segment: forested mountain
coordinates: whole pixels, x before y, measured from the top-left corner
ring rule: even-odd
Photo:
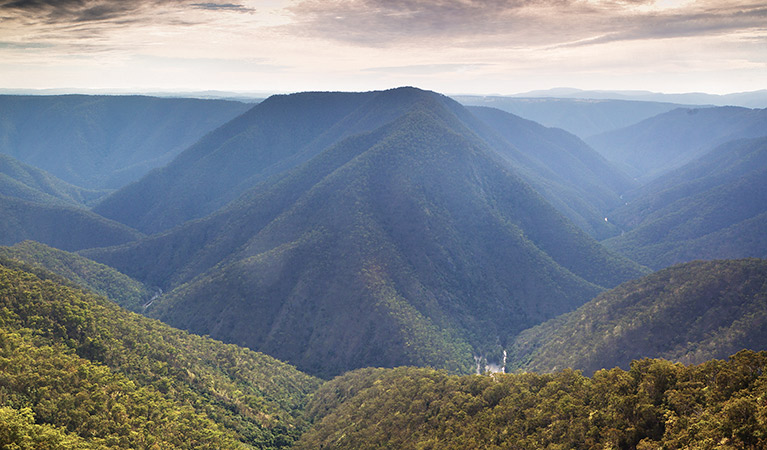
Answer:
[[[11,245],[26,240],[35,240],[63,250],[73,251],[88,248],[123,244],[137,239],[143,236],[141,233],[115,221],[109,220],[82,208],[73,206],[61,206],[54,204],[37,203],[0,195],[0,245]]]
[[[252,110],[222,127],[184,152],[165,168],[153,172],[134,184],[126,187],[105,200],[94,209],[98,213],[148,233],[155,233],[213,212],[268,178],[272,183],[288,170],[305,162],[344,138],[376,129],[392,121],[412,107],[414,88],[401,88],[382,92],[352,93],[308,93],[274,96],[255,106]],[[479,139],[506,157],[523,178],[544,194],[562,212],[594,236],[601,238],[614,234],[614,229],[603,221],[605,211],[616,207],[619,193],[633,187],[632,182],[607,163],[576,137],[508,115],[482,114],[493,119],[489,125],[457,103],[445,97],[438,97],[444,108],[474,134],[473,139]],[[587,160],[596,167],[583,167]],[[594,180],[594,172],[602,176]]]
[[[108,298],[124,308],[137,312],[142,312],[146,304],[150,302],[156,293],[141,283],[121,273],[110,267],[85,258],[76,254],[53,248],[41,243],[32,241],[25,241],[10,247],[0,247],[0,258],[22,262],[28,267],[32,267],[49,271],[81,287]]]
[[[25,164],[7,155],[0,154],[0,195],[38,203],[64,206],[83,205],[90,204],[107,193],[105,191],[91,190],[78,187],[65,182],[40,169]]]
[[[202,217],[213,212],[270,176],[283,172],[306,160],[345,135],[370,128],[366,124],[372,120],[374,127],[393,119],[402,106],[395,101],[385,104],[376,104],[377,109],[372,112],[366,103],[375,93],[304,93],[300,94],[272,96],[246,113],[221,127],[183,152],[166,167],[152,172],[139,181],[115,193],[95,208],[98,213],[149,233],[163,231],[186,221]]]
[[[750,109],[738,107],[712,107],[695,109],[681,108],[653,117],[631,126],[588,138],[586,141],[609,160],[618,164],[631,175],[645,181],[655,178],[696,159],[721,144],[736,139],[767,136],[767,109]]]
[[[532,97],[472,96],[453,96],[462,104],[469,106],[482,106],[496,108],[536,122],[548,127],[561,128],[584,139],[599,134],[629,126],[654,116],[682,106],[678,104],[649,101],[638,101],[607,99]]]
[[[25,163],[47,171],[68,183],[87,188],[117,188],[140,177],[151,169],[165,164],[181,151],[215,128],[249,109],[252,105],[231,101],[161,98],[134,96],[96,96],[74,95],[50,96],[23,96],[1,95],[0,100],[0,153],[9,155]]]
[[[292,444],[306,427],[302,412],[306,397],[320,384],[317,380],[265,355],[172,329],[166,325],[123,310],[105,299],[17,269],[17,263],[5,259],[0,267],[0,343],[0,446],[7,448],[115,449],[158,448],[200,449],[285,448]]]
[[[500,354],[501,346],[523,329],[577,307],[603,289],[643,274],[641,267],[613,255],[563,217],[513,171],[488,145],[469,130],[440,95],[413,89],[391,91],[389,100],[408,109],[386,126],[346,138],[273,182],[260,185],[220,212],[133,244],[82,253],[149,284],[172,290],[155,301],[148,313],[176,326],[269,353],[314,374],[333,375],[348,369],[373,365],[427,364],[459,371],[473,370],[473,352]]]
[[[634,449],[687,448],[758,449],[767,446],[764,393],[767,380],[767,354],[743,351],[726,361],[714,361],[688,367],[659,360],[635,361],[628,372],[618,369],[598,371],[591,379],[571,370],[548,374],[494,374],[490,376],[452,376],[434,370],[413,368],[369,369],[352,372],[327,383],[313,396],[308,409],[314,424],[294,448],[304,450],[324,448],[359,450],[393,448],[405,450],[428,449],[454,450],[475,449],[513,450],[564,449]]]
[[[620,366],[627,369],[631,360],[646,357],[662,358],[689,364],[724,357],[742,349],[767,350],[767,259],[744,259],[740,260],[698,261],[675,266],[623,284],[600,295],[576,310],[524,332],[517,337],[510,357],[514,366],[533,371],[551,371],[566,368],[575,368],[590,373],[600,369]]]
[[[603,242],[609,247],[643,264],[658,269],[677,263],[697,259],[767,257],[767,188],[767,137],[728,142],[689,164],[635,191],[626,194],[627,204],[611,213],[608,219],[623,229],[626,233]]]
[[[597,239],[603,239],[619,233],[619,229],[604,219],[608,212],[623,204],[621,194],[636,187],[636,183],[577,137],[560,129],[545,127],[539,124],[493,108],[481,107],[470,107],[471,113],[496,132],[500,138],[489,136],[485,139],[502,156],[540,193],[554,206],[582,229]],[[488,135],[478,130],[479,135]],[[479,129],[480,125],[475,125],[474,130]]]

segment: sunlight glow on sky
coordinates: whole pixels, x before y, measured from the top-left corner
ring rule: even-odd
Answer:
[[[411,85],[447,93],[507,94],[563,86],[585,89],[638,89],[665,92],[690,92],[729,93],[767,88],[767,5],[764,1],[742,0],[239,0],[212,2],[193,0],[0,0],[0,88],[50,88],[183,91],[206,90],[253,92],[289,92],[311,90],[369,90]]]

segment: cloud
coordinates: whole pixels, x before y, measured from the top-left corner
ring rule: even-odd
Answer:
[[[19,19],[29,23],[41,23],[52,25],[74,24],[89,22],[119,22],[143,20],[147,21],[156,20],[158,13],[179,12],[186,8],[201,9],[211,11],[237,11],[244,12],[253,10],[240,4],[207,2],[202,3],[191,0],[0,0],[0,11],[7,19]]]
[[[365,72],[378,72],[390,74],[394,73],[410,75],[426,75],[443,73],[471,71],[481,67],[492,66],[492,64],[466,64],[445,63],[441,64],[419,64],[403,66],[382,66],[372,67],[364,69]]]
[[[666,6],[654,0],[356,0],[303,0],[290,9],[295,18],[295,32],[361,46],[385,47],[410,43],[424,45],[449,45],[466,47],[494,45],[518,48],[527,46],[588,45],[619,40],[652,39],[701,35],[749,29],[764,29],[766,9],[763,2],[750,0],[702,0],[690,2],[672,2]]]
[[[241,4],[223,3],[212,3],[193,3],[191,6],[201,9],[215,11],[221,10],[234,11],[254,11],[250,8],[247,8]]]

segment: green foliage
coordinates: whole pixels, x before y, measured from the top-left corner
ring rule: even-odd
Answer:
[[[0,405],[18,410],[29,407],[35,416],[35,423],[65,430],[91,443],[112,448],[239,448],[244,444],[259,448],[282,448],[290,445],[305,427],[302,412],[305,396],[318,386],[318,381],[264,355],[188,334],[126,311],[103,299],[20,271],[0,267]]]
[[[56,249],[33,241],[24,241],[12,247],[0,247],[0,258],[7,258],[38,266],[54,273],[72,282],[77,285],[115,301],[118,305],[135,312],[141,312],[146,304],[151,300],[153,293],[145,286],[139,282],[111,268],[75,254]]]
[[[591,373],[601,368],[619,366],[627,368],[631,360],[646,357],[658,357],[686,363],[698,363],[715,358],[721,358],[745,348],[759,350],[767,349],[767,307],[767,260],[747,259],[685,263],[623,284],[598,296],[573,312],[554,319],[520,334],[516,339],[510,353],[511,365],[529,370],[548,371],[571,367]]]
[[[410,449],[636,449],[681,448],[758,449],[767,445],[767,406],[763,400],[767,387],[767,354],[742,351],[727,361],[712,361],[695,367],[648,359],[635,361],[628,371],[617,369],[599,371],[591,379],[571,370],[544,375],[530,373],[459,377],[428,369],[402,368],[387,370],[364,369],[350,373],[327,383],[314,394],[307,409],[315,424],[296,445],[296,449],[368,449],[387,448]]]
[[[9,450],[37,449],[46,450],[84,450],[108,448],[108,447],[88,441],[75,434],[66,431],[66,429],[45,424],[35,424],[35,415],[30,407],[18,409],[2,406],[0,410],[0,447]]]

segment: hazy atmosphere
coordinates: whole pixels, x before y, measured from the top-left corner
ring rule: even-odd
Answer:
[[[155,90],[176,91],[218,90],[244,92],[285,92],[315,90],[371,90],[409,84],[446,93],[508,94],[564,86],[586,89],[637,89],[664,92],[700,91],[719,94],[762,89],[767,71],[767,8],[763,1],[745,0],[339,0],[269,0],[218,2],[191,0],[0,0],[0,85],[8,89],[59,89],[151,92]]]

